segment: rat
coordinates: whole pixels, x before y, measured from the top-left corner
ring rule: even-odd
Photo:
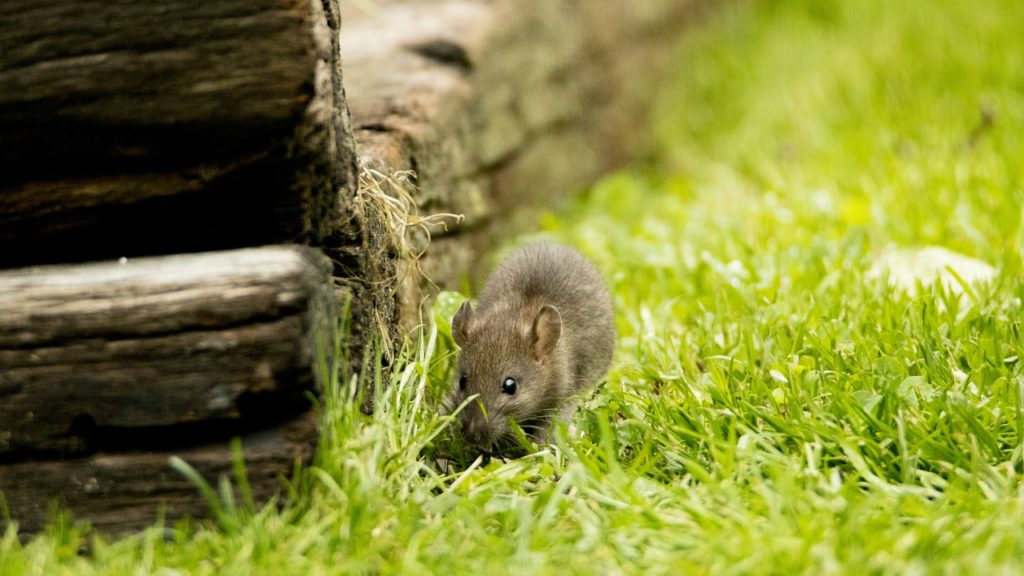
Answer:
[[[485,284],[475,311],[469,302],[464,302],[452,319],[452,336],[460,350],[457,377],[449,403],[456,407],[472,395],[479,395],[458,414],[464,437],[471,447],[488,454],[514,446],[518,443],[510,418],[536,443],[547,442],[547,430],[556,416],[567,422],[575,409],[574,396],[596,385],[611,365],[616,338],[611,299],[601,274],[589,260],[569,247],[548,243],[536,243],[525,246],[504,259]]]

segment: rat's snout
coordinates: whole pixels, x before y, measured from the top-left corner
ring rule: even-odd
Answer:
[[[486,423],[480,418],[471,418],[463,423],[463,434],[468,443],[474,446],[486,449],[490,449],[490,432]]]
[[[464,410],[461,415],[462,432],[464,438],[468,444],[475,448],[485,451],[489,451],[493,440],[492,429],[488,420],[485,410],[479,401],[469,404]]]

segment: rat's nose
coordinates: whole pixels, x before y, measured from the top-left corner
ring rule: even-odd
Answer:
[[[464,428],[464,434],[467,441],[471,444],[478,447],[489,449],[489,432],[485,423],[478,420],[472,420]]]

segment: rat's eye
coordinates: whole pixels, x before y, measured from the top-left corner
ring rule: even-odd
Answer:
[[[517,382],[514,378],[506,377],[502,384],[502,392],[509,395],[514,395],[517,390]]]
[[[465,391],[467,384],[467,376],[464,374],[462,374],[459,379],[459,387],[460,391]]]

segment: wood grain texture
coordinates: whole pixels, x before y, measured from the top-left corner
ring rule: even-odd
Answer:
[[[477,280],[487,271],[489,262],[478,257],[504,239],[535,228],[538,211],[565,205],[574,193],[631,159],[643,156],[653,145],[650,115],[659,84],[665,81],[674,48],[699,10],[714,0],[586,0],[377,0],[371,13],[346,4],[341,48],[346,64],[345,77],[355,136],[364,160],[381,171],[415,170],[420,213],[452,212],[465,215],[461,224],[435,230],[435,238],[425,257],[414,264],[397,260],[398,298],[389,318],[400,319],[404,331],[419,323],[422,305],[436,289],[461,289],[467,270]],[[426,282],[419,271],[426,271],[433,282]]]
[[[42,530],[53,502],[70,511],[75,519],[88,521],[95,527],[108,532],[121,533],[150,525],[162,515],[168,523],[186,516],[203,517],[209,515],[209,508],[194,485],[168,464],[171,455],[182,458],[201,474],[208,483],[216,487],[220,476],[235,480],[232,470],[233,456],[228,439],[210,439],[198,446],[156,451],[120,453],[99,453],[83,458],[64,460],[28,461],[0,466],[0,490],[14,521],[24,534]],[[254,498],[259,505],[282,491],[283,481],[289,479],[296,464],[309,464],[314,453],[317,436],[315,413],[308,412],[269,429],[241,436],[242,453]],[[6,521],[0,517],[0,531],[5,528]]]
[[[278,242],[320,243],[331,233],[338,194],[355,186],[356,170],[337,56],[337,34],[340,22],[337,0],[157,0],[149,3],[121,0],[10,0],[0,11],[0,267],[230,248]]]
[[[283,131],[300,116],[313,94],[309,88],[317,56],[307,19],[310,14],[307,0],[159,0],[148,2],[125,0],[8,0],[0,20],[0,133],[3,137],[5,170],[42,155],[62,162],[53,169],[68,169],[67,161],[95,169],[99,162],[122,160],[160,164],[185,155],[204,160],[211,149],[253,149],[252,138],[266,131]],[[36,131],[60,129],[64,142],[47,145]],[[188,138],[167,138],[175,131]]]
[[[231,422],[280,418],[279,412],[298,412],[309,407],[306,392],[315,388],[317,352],[325,353],[334,313],[330,261],[313,249],[297,247],[264,248],[73,266],[51,266],[0,273],[0,457],[12,458],[41,452],[72,454],[92,451],[118,441],[116,432],[142,428],[154,442],[168,442],[177,426],[200,423],[229,429]]]

